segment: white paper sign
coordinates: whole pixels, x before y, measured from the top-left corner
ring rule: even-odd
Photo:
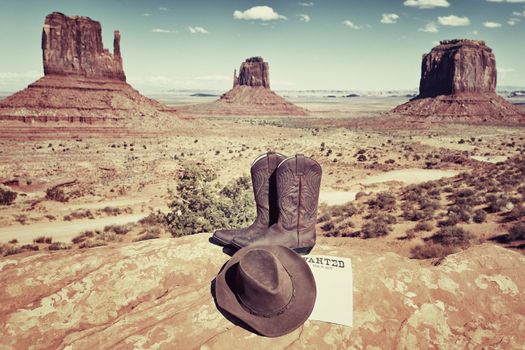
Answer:
[[[317,290],[317,296],[314,308],[309,319],[333,323],[348,326],[352,326],[353,312],[353,295],[351,259],[330,256],[318,255],[310,255],[303,257],[310,267],[315,278]]]

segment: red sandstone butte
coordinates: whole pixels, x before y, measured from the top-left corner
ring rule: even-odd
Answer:
[[[42,43],[44,76],[24,89],[0,101],[0,121],[47,122],[78,122],[91,124],[101,122],[127,122],[144,124],[146,117],[159,117],[165,107],[159,103],[144,96],[127,84],[120,48],[120,31],[114,31],[113,54],[103,48],[101,24],[87,17],[79,16],[67,16],[58,12],[53,12],[46,17],[42,33]]]
[[[445,119],[471,121],[499,121],[504,122],[525,121],[525,116],[520,109],[496,94],[497,73],[495,56],[491,49],[483,41],[460,39],[442,41],[427,54],[423,55],[421,70],[421,78],[418,96],[408,102],[393,109],[393,113],[404,115],[418,119],[430,119],[441,120]]]
[[[262,57],[253,57],[245,60],[241,65],[239,72],[239,77],[234,71],[233,88],[225,93],[215,102],[189,106],[179,109],[192,113],[206,115],[308,115],[308,111],[291,103],[280,96],[270,89],[269,68],[268,63],[264,61]]]

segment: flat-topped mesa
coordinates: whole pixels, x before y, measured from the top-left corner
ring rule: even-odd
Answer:
[[[482,94],[491,93],[495,93],[497,76],[495,56],[490,48],[486,46],[484,41],[471,40],[465,39],[443,40],[427,54],[423,55],[421,70],[420,91],[418,98],[433,97],[441,95],[455,95],[465,93],[477,93]]]
[[[234,80],[233,87],[240,86],[246,86],[270,88],[269,73],[269,67],[268,63],[264,61],[262,57],[252,57],[247,59],[241,64],[238,78],[234,71]]]
[[[99,22],[83,16],[67,16],[58,12],[54,12],[46,16],[42,37],[44,75],[83,76],[89,78],[104,78],[125,81],[126,77],[123,69],[120,48],[120,35],[119,31],[114,31],[114,51],[112,55],[108,50],[103,48],[101,26]]]
[[[494,53],[483,41],[463,39],[443,40],[427,54],[423,54],[419,95],[411,100],[396,107],[392,111],[393,113],[406,116],[409,121],[463,121],[476,123],[481,122],[493,122],[505,124],[525,124],[525,113],[518,107],[496,94],[496,62]]]

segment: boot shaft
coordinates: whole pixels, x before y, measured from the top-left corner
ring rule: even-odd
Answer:
[[[277,191],[279,198],[279,222],[282,227],[287,230],[294,230],[299,234],[307,232],[313,232],[315,241],[315,226],[317,219],[317,210],[322,172],[320,165],[315,160],[300,154],[286,159],[278,166],[276,173],[277,183]]]
[[[251,175],[255,201],[256,203],[257,215],[256,222],[267,227],[278,221],[278,215],[277,190],[276,186],[275,171],[280,162],[284,160],[285,156],[281,154],[273,152],[268,152],[255,159],[251,167]]]

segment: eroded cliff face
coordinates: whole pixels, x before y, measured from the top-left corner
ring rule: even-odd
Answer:
[[[122,62],[120,47],[120,31],[114,31],[113,54],[103,47],[100,22],[81,16],[67,16],[61,13],[54,12],[46,16],[42,34],[42,55],[45,75],[24,89],[0,101],[0,121],[4,124],[22,122],[30,123],[35,122],[57,122],[67,126],[76,123],[91,124],[106,123],[138,125],[142,128],[161,128],[157,118],[167,119],[171,124],[179,124],[179,120],[160,103],[144,96],[127,84]]]
[[[229,257],[218,247],[208,243],[209,235],[201,234],[175,239],[161,239],[79,251],[28,254],[0,259],[0,333],[3,349],[96,349],[100,348],[125,349],[303,349],[307,348],[326,349],[369,348],[388,349],[477,349],[494,347],[504,349],[523,349],[525,345],[525,280],[522,273],[525,258],[522,254],[490,244],[484,244],[447,257],[436,266],[405,258],[393,253],[375,252],[358,248],[332,246],[322,239],[312,253],[352,258],[354,297],[353,328],[316,321],[308,321],[296,331],[278,338],[259,337],[231,322],[217,310],[212,294],[212,281]]]
[[[393,109],[393,113],[407,117],[409,121],[453,122],[455,121],[480,123],[491,122],[507,124],[520,124],[525,123],[525,113],[519,108],[496,94],[496,85],[497,79],[495,55],[484,41],[460,39],[443,41],[427,54],[423,55],[421,68],[420,91],[419,95],[406,103],[400,105]]]
[[[440,95],[448,95],[466,93],[495,93],[496,83],[497,78],[495,57],[491,49],[485,45],[485,41],[479,41],[462,39],[458,40],[441,41],[440,45],[433,48],[429,53],[424,55],[422,61],[420,88],[420,92],[419,97],[434,97]]]
[[[42,34],[43,65],[45,75],[76,75],[91,78],[104,78],[125,81],[126,77],[123,70],[120,48],[120,33],[115,30],[113,55],[103,47],[101,27],[99,22],[83,16],[67,16],[58,12],[54,12],[46,16]]]
[[[241,64],[238,78],[234,72],[234,86],[246,86],[270,88],[269,71],[269,67],[268,63],[264,61],[262,57],[252,57],[247,59]]]

